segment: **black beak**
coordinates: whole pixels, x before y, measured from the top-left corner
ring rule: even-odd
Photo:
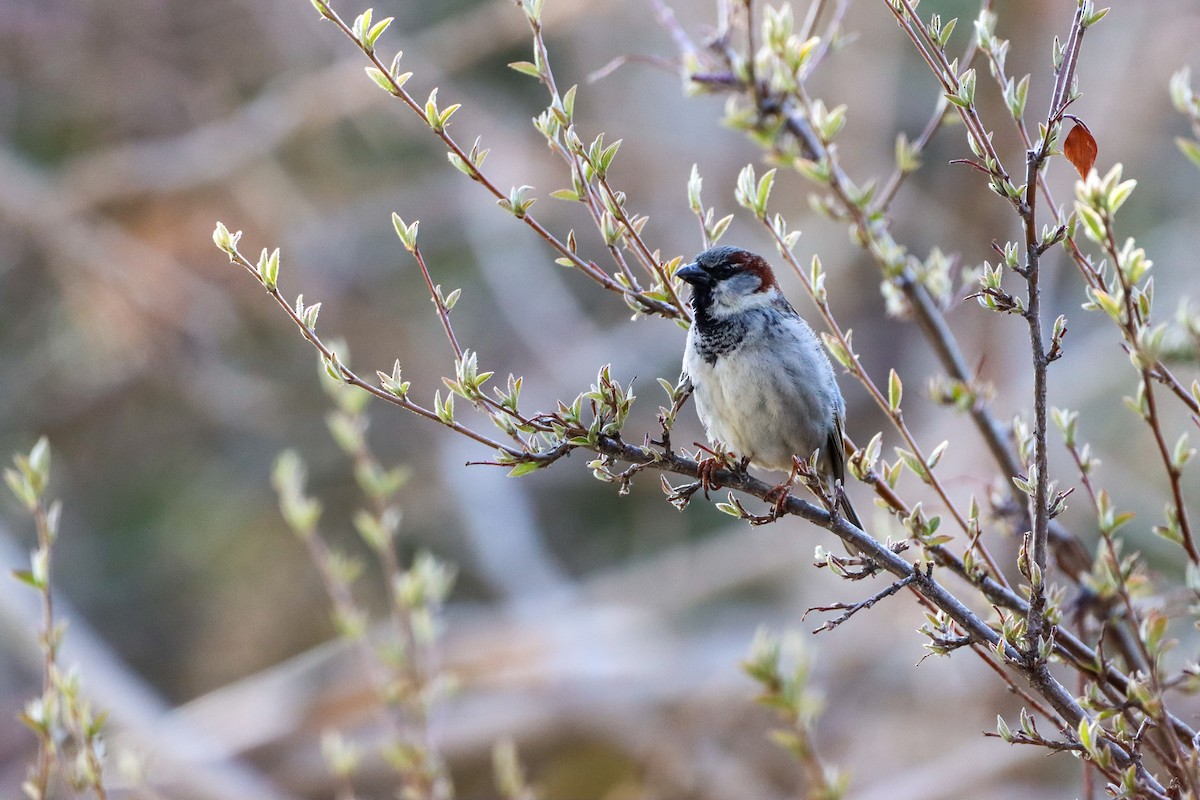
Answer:
[[[691,263],[683,266],[676,270],[675,276],[697,288],[711,285],[712,281],[711,277],[708,272],[696,263]]]

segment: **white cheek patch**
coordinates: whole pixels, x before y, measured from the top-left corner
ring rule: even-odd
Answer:
[[[758,275],[751,273],[740,273],[716,285],[712,291],[712,300],[709,312],[714,318],[724,318],[752,310],[771,306],[774,292],[761,291],[762,284]]]

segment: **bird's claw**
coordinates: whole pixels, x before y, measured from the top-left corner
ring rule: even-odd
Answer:
[[[710,499],[709,490],[718,488],[722,485],[715,480],[715,473],[722,469],[728,470],[735,477],[745,477],[750,458],[744,457],[734,462],[734,454],[726,451],[719,447],[714,450],[699,443],[695,443],[699,449],[697,453],[698,461],[697,473],[706,499]],[[707,457],[699,458],[701,453],[708,453]]]
[[[783,515],[785,506],[790,498],[793,481],[791,477],[789,479],[771,488],[763,496],[763,500],[771,504],[771,509],[768,516],[771,521],[778,519]]]
[[[793,466],[786,480],[768,490],[761,499],[772,504],[769,517],[772,521],[781,517],[788,500],[791,496],[791,490],[796,481],[801,469],[801,463],[799,459],[793,456]]]
[[[700,485],[702,489],[706,500],[710,500],[709,493],[710,489],[719,488],[719,484],[714,480],[714,475],[721,467],[721,463],[719,459],[715,457],[708,457],[699,461],[698,470],[698,476],[700,479]]]

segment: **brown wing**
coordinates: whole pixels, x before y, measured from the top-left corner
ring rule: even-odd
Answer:
[[[841,413],[835,412],[834,427],[829,436],[826,445],[827,455],[829,464],[830,476],[833,480],[844,483],[845,479],[844,421]]]

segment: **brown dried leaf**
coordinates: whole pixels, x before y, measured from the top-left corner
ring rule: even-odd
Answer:
[[[1063,145],[1064,154],[1077,170],[1081,178],[1085,178],[1095,163],[1098,153],[1098,147],[1096,141],[1085,124],[1074,118],[1075,125],[1065,138]]]

